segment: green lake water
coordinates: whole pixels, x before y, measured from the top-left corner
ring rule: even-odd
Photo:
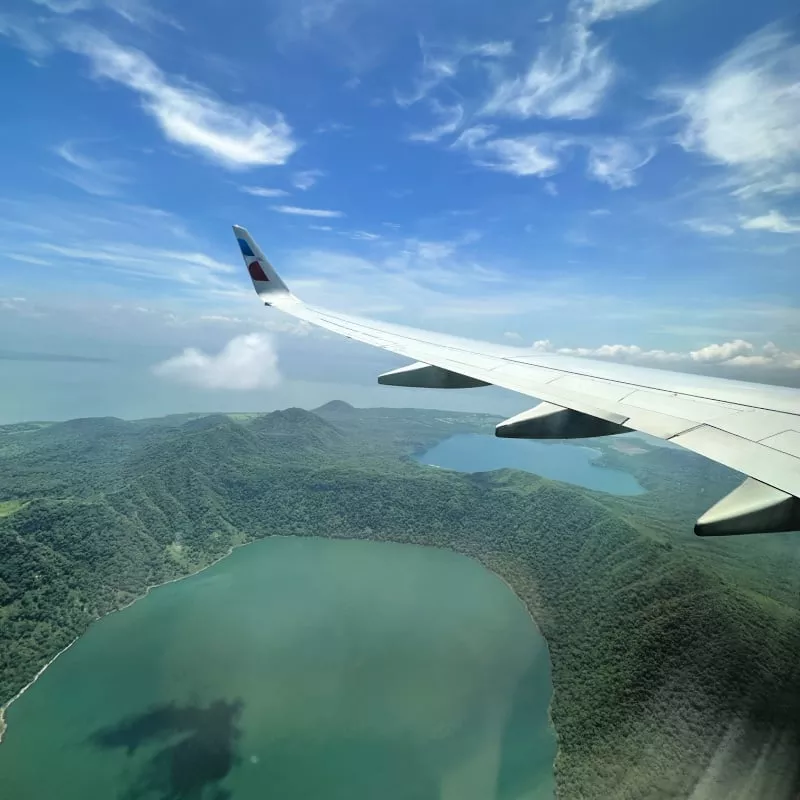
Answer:
[[[249,544],[203,573],[157,589],[139,602],[94,624],[7,712],[8,730],[0,749],[0,795],[5,800],[160,800],[435,800],[549,800],[553,794],[554,735],[547,713],[552,691],[547,647],[520,601],[500,579],[470,559],[447,551],[378,542],[277,538]]]

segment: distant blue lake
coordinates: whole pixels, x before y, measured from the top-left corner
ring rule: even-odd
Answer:
[[[440,443],[422,455],[418,461],[432,466],[464,472],[483,472],[505,468],[523,470],[547,478],[617,495],[631,496],[644,493],[644,489],[633,476],[628,473],[598,466],[594,463],[601,455],[599,451],[583,446],[559,443],[544,443],[532,440],[514,440],[476,434],[458,434]]]

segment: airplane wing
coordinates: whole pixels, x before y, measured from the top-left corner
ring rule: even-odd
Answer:
[[[234,226],[234,232],[256,291],[263,302],[297,318],[339,334],[408,357],[413,363],[378,377],[379,384],[433,388],[467,388],[493,384],[541,400],[537,406],[498,425],[496,435],[517,438],[584,438],[637,430],[674,443],[744,474],[746,481],[697,520],[695,531],[698,535],[723,535],[800,530],[800,390],[680,373],[507,347],[347,315],[306,304],[290,292],[245,228]]]

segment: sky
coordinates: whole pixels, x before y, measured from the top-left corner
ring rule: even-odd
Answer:
[[[318,332],[259,305],[229,226],[246,225],[293,291],[311,304],[544,352],[560,352],[795,386],[800,379],[800,15],[790,0],[733,3],[720,0],[404,0],[167,0],[5,0],[0,11],[0,98],[0,422],[107,415],[131,418],[194,410],[267,410],[294,405],[310,408],[337,397],[359,405],[417,405],[514,413],[531,402],[495,389],[438,392],[377,387],[376,375],[404,363],[389,354]]]

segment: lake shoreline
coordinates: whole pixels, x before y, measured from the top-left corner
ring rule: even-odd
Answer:
[[[7,710],[32,687],[55,661],[68,650],[88,631],[89,627],[109,615],[123,611],[147,596],[154,589],[174,583],[196,575],[218,563],[232,554],[237,548],[259,540],[254,539],[233,546],[225,553],[207,564],[190,573],[167,580],[160,583],[150,585],[139,595],[135,597],[122,606],[113,609],[92,619],[84,632],[75,637],[69,644],[53,656],[47,663],[43,665],[30,682],[0,708],[0,746],[8,729],[6,718]]]
[[[507,579],[482,561],[476,558],[479,563],[500,579],[519,601],[525,610],[535,627],[539,635],[545,643],[547,651],[547,657],[550,668],[550,674],[551,696],[547,712],[549,725],[552,731],[556,744],[556,752],[553,764],[555,764],[559,754],[560,746],[558,731],[554,723],[552,715],[552,708],[555,690],[555,685],[553,679],[553,662],[550,650],[549,642],[543,633],[539,624],[533,612]]]
[[[333,536],[308,537],[282,534],[254,538],[231,546],[226,553],[190,573],[148,586],[142,593],[118,608],[113,609],[93,619],[87,628],[109,615],[123,611],[150,594],[155,589],[193,577],[214,566],[230,556],[235,550],[259,541],[282,538],[318,538],[323,540],[384,542],[388,540],[355,537]],[[441,547],[436,545],[405,542],[393,542],[406,546],[430,548],[438,550],[447,550],[475,561],[501,581],[520,603],[547,647],[547,657],[550,668],[551,696],[547,711],[548,723],[555,740],[556,748],[553,764],[557,761],[560,748],[558,732],[552,719],[552,705],[555,688],[552,675],[553,664],[548,643],[531,609],[506,578],[477,556],[470,555],[448,547]],[[87,632],[84,631],[43,665],[31,681],[4,705],[0,709],[0,747],[8,728],[6,713],[10,707],[32,687],[55,661],[75,644]]]

